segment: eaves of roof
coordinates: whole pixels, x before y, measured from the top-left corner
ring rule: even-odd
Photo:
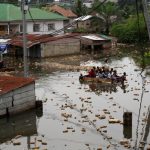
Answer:
[[[38,44],[43,43],[54,41],[65,38],[75,37],[79,35],[80,34],[73,34],[65,35],[57,37],[52,37],[48,35],[33,35],[29,34],[31,35],[27,35],[27,42],[28,40],[27,44],[27,48],[29,48],[33,46]],[[17,36],[13,38],[9,41],[9,44],[13,46],[23,47],[23,37],[19,35],[20,36]]]

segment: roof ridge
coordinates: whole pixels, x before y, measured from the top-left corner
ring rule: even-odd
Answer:
[[[6,3],[4,4],[0,3],[0,21],[4,22],[17,21],[21,21],[22,19],[22,14],[20,9],[21,8],[17,6],[12,4],[6,4]],[[30,9],[34,20],[42,20],[40,21],[45,20],[67,20],[68,18],[66,17],[53,12],[54,13],[50,12],[45,11],[47,10],[38,9],[40,8],[35,8],[31,7]],[[27,18],[26,16],[27,21],[31,20],[31,17],[28,11],[27,16]]]

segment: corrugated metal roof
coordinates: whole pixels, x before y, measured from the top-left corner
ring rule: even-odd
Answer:
[[[4,22],[17,21],[21,21],[22,19],[22,13],[20,7],[18,7],[14,5],[10,4],[0,3],[0,22]],[[38,20],[65,20],[69,19],[61,15],[55,13],[49,12],[36,8],[30,8],[30,15],[28,11],[27,14],[26,19],[29,20],[33,20],[31,19]],[[31,17],[32,14],[32,19]]]
[[[106,39],[99,37],[95,35],[88,35],[87,36],[83,36],[81,37],[85,38],[93,40],[96,40],[94,41],[99,40],[97,41],[101,40],[100,41],[106,40]]]
[[[29,48],[33,46],[34,45],[41,43],[45,43],[47,42],[59,40],[59,39],[73,37],[78,35],[80,34],[71,34],[55,37],[51,37],[48,35],[33,35],[29,34],[28,36],[27,34],[27,48]],[[17,36],[11,39],[9,43],[14,46],[23,47],[23,42],[22,38],[24,38],[20,35],[18,36]]]
[[[88,16],[82,16],[73,20],[77,21],[84,21],[89,19],[94,16],[90,15],[86,15]]]
[[[0,76],[0,95],[7,93],[11,91],[19,88],[29,84],[35,82],[35,80],[31,78],[18,77],[10,76]]]

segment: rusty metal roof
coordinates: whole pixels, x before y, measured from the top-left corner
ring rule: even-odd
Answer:
[[[35,82],[36,81],[32,78],[17,77],[11,76],[0,76],[0,95],[7,93],[11,91],[22,87],[31,83]]]
[[[68,17],[72,18],[76,18],[78,16],[73,12],[71,11],[73,10],[67,9],[66,9],[60,6],[55,4],[55,5],[50,6],[46,6],[44,9],[51,12],[55,12],[62,15],[62,16],[66,17],[70,18]]]
[[[74,34],[70,34],[59,36],[52,37],[48,35],[40,35],[38,34],[34,35],[36,34],[32,35],[34,34],[29,34],[25,37],[27,37],[27,48],[29,48],[35,45],[42,43],[51,42],[49,41],[54,41],[64,38],[74,37],[80,34],[74,33]],[[18,35],[18,36],[13,37],[9,42],[10,45],[14,46],[23,47],[23,39],[22,35]]]

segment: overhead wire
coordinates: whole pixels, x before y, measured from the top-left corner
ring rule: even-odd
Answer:
[[[141,37],[140,25],[139,18],[139,13],[138,0],[135,1],[136,7],[136,12],[137,18],[138,32],[138,42],[142,41],[141,40],[140,36]]]
[[[86,16],[84,16],[80,17],[77,21],[74,21],[68,24],[62,28],[54,31],[53,32],[48,34],[49,35],[55,35],[63,31],[69,27],[75,25],[73,24],[77,24],[77,22],[81,20]],[[90,13],[96,10],[97,9],[107,1],[108,0],[104,0],[100,3],[93,9],[88,13]],[[30,15],[33,22],[34,24],[35,22],[35,20],[34,20],[30,11],[31,10],[27,10],[29,11],[29,15]],[[43,30],[42,32],[44,32]],[[46,30],[45,32],[47,32]]]

